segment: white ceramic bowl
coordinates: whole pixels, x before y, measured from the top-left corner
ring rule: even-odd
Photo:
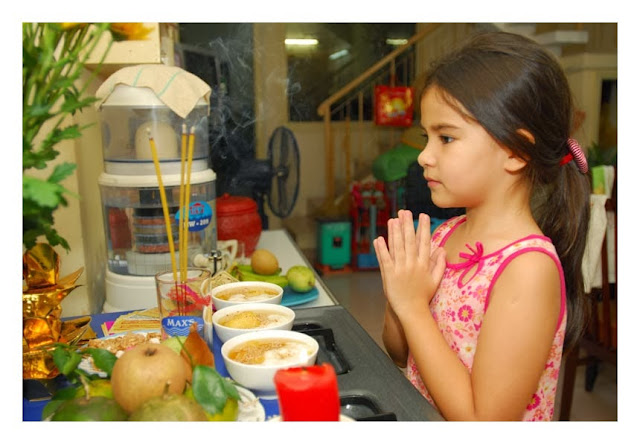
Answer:
[[[257,303],[249,303],[231,306],[216,311],[211,318],[211,325],[205,324],[205,328],[213,328],[220,339],[223,343],[236,336],[246,333],[256,331],[281,330],[291,330],[295,317],[295,312],[290,308],[280,305]],[[219,323],[229,316],[243,313],[252,313],[266,315],[273,315],[274,320],[270,323],[259,327],[243,328],[233,328]]]
[[[268,330],[245,333],[230,339],[222,345],[221,352],[226,368],[231,378],[241,385],[255,392],[257,396],[275,396],[274,376],[277,370],[294,367],[315,365],[319,347],[318,342],[310,336],[300,332],[283,330]],[[267,339],[290,340],[304,344],[307,350],[303,352],[293,353],[287,359],[280,362],[271,361],[266,364],[249,364],[241,363],[230,358],[230,354],[239,346],[255,340],[269,340]]]
[[[211,291],[211,295],[213,304],[217,310],[236,305],[252,303],[259,303],[280,304],[283,294],[283,288],[273,283],[257,281],[243,281],[239,282],[234,282],[221,285],[214,287]],[[275,293],[273,296],[258,300],[259,295],[253,295],[254,299],[246,298],[246,289],[258,290],[258,292],[266,290]],[[231,299],[221,299],[219,296],[230,291],[235,292],[235,300]]]

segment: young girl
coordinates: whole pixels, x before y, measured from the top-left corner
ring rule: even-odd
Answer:
[[[421,213],[415,230],[411,212],[404,210],[388,222],[388,246],[382,236],[374,241],[387,301],[383,339],[389,355],[400,366],[406,368],[408,378],[447,420],[552,420],[565,333],[567,344],[572,344],[581,330],[583,287],[581,264],[587,232],[590,188],[585,157],[576,141],[570,139],[572,103],[567,81],[557,61],[540,46],[526,37],[505,33],[490,33],[477,36],[434,66],[429,73],[421,100],[421,124],[428,140],[418,159],[424,170],[433,202],[441,208],[464,207],[467,214],[447,220],[430,236],[429,217]]]

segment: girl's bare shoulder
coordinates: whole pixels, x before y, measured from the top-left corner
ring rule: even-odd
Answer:
[[[546,298],[549,303],[555,303],[560,292],[561,286],[560,270],[555,259],[550,251],[531,250],[519,254],[507,263],[498,277],[494,286],[494,293],[506,293],[512,302],[528,296],[539,303]]]

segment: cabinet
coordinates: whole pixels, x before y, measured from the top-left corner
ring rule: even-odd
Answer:
[[[153,28],[144,40],[114,41],[100,69],[100,76],[106,77],[120,69],[127,66],[141,64],[162,64],[174,66],[174,52],[173,48],[176,37],[177,24],[161,23],[144,23],[144,27]],[[88,60],[86,64],[88,69],[93,70],[98,66],[103,55],[112,39],[110,33],[104,33]]]

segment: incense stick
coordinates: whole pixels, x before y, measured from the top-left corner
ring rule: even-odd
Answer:
[[[187,261],[185,255],[186,248],[185,247],[186,235],[185,237],[183,227],[188,217],[188,211],[185,207],[185,180],[184,173],[187,144],[187,133],[186,124],[183,123],[182,127],[181,142],[181,159],[179,208],[180,214],[178,227],[179,237],[179,254],[180,280],[182,284],[187,282],[186,272]],[[183,291],[178,294],[178,307],[180,313],[186,305],[186,296]]]
[[[161,171],[157,153],[156,145],[153,137],[152,137],[150,129],[147,129],[148,136],[153,160],[157,177],[165,222],[166,227],[171,259],[174,282],[177,281],[177,272],[175,256],[175,252],[171,228],[171,224],[164,186],[163,185]]]
[[[190,203],[190,180],[192,163],[193,153],[195,141],[195,128],[196,127],[192,126],[189,135],[188,140],[187,167],[186,173],[185,188],[185,204],[186,210],[183,238],[184,236],[184,248],[187,255],[188,255],[188,239],[189,219],[188,214]],[[185,257],[185,266],[187,262]]]
[[[185,165],[187,146],[187,135],[186,124],[182,124],[181,147],[181,159],[180,182],[180,204],[179,233],[179,248],[180,266],[181,272],[184,272],[184,268],[186,268],[186,261],[183,254],[184,250],[184,244],[185,240],[184,235],[184,228],[185,219],[188,219],[187,211],[184,205],[185,199]]]
[[[184,312],[180,314],[186,314],[187,302],[187,291],[189,291],[187,284],[188,246],[189,213],[190,201],[190,178],[192,161],[195,138],[195,127],[192,127],[188,138],[188,150],[187,157],[186,178],[184,177],[185,173],[184,144],[181,159],[181,191],[180,200],[181,214],[180,218],[179,235],[180,241],[179,245],[181,285],[177,295],[179,300],[177,305],[179,310]],[[183,125],[183,143],[186,136],[186,125]]]

